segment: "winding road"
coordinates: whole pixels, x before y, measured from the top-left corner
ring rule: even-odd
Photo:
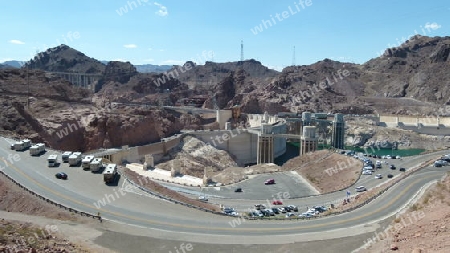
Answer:
[[[30,157],[29,151],[21,152],[8,149],[10,140],[0,138],[0,167],[5,173],[31,190],[63,205],[94,214],[100,212],[104,219],[141,228],[148,231],[152,236],[164,238],[176,238],[189,237],[190,241],[210,243],[223,243],[228,240],[238,243],[254,244],[285,243],[322,238],[336,238],[374,231],[376,227],[371,225],[396,213],[410,202],[413,197],[427,184],[443,177],[450,167],[427,167],[411,175],[368,204],[354,211],[338,215],[309,220],[293,220],[251,221],[233,217],[220,216],[200,211],[155,198],[133,187],[121,178],[116,186],[108,186],[104,184],[102,175],[83,170],[81,167],[70,167],[64,163],[56,168],[48,168],[46,159],[52,150],[39,157]],[[332,202],[344,197],[345,191],[297,199],[290,199],[288,204],[293,204],[300,207]],[[449,152],[440,151],[408,158],[396,162],[397,166],[410,167]],[[210,201],[244,210],[256,203],[257,200],[222,198],[214,198]],[[368,189],[375,186],[382,181],[365,179],[363,175],[360,180]],[[55,178],[54,174],[62,170],[68,174],[68,180],[60,180]],[[399,174],[398,169],[393,174]]]

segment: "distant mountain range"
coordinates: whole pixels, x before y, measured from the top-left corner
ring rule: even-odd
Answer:
[[[161,73],[165,72],[169,70],[174,66],[172,65],[156,65],[148,64],[145,64],[141,65],[133,65],[135,66],[137,71],[141,73]],[[102,63],[106,65],[107,65],[109,61],[99,61]]]
[[[134,65],[139,73],[161,73],[165,72],[169,70],[174,66],[170,65],[159,65],[146,64],[142,65]],[[11,61],[6,61],[2,63],[0,63],[0,69],[7,68],[20,68],[26,64],[26,62],[24,61],[10,60]],[[107,65],[109,61],[100,61],[102,64]]]
[[[10,67],[17,68],[21,68],[26,62],[24,61],[19,61],[13,60],[9,61],[6,61],[0,64],[4,66],[0,66],[0,68],[6,68]]]

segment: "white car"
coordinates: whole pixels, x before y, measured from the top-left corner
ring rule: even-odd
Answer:
[[[363,192],[368,190],[363,186],[359,186],[355,188],[356,192]]]
[[[372,171],[368,170],[364,170],[362,173],[362,175],[372,175]]]
[[[296,215],[293,213],[287,213],[285,217],[288,218],[293,217]]]
[[[198,200],[205,202],[209,201],[208,200],[208,198],[204,196],[200,196],[199,195]]]
[[[302,218],[310,218],[315,216],[316,215],[308,212],[306,212],[301,214],[297,217]]]
[[[306,212],[304,213],[308,213],[314,215],[319,214],[319,210],[318,212],[315,208],[311,208]]]
[[[382,179],[382,175],[380,174],[378,174],[374,177],[377,179]]]

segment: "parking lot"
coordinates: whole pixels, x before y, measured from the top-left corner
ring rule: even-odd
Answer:
[[[216,187],[207,187],[202,190],[204,194],[216,196],[218,195],[227,198],[256,200],[271,199],[280,192],[288,192],[291,198],[297,198],[315,195],[317,193],[306,183],[302,182],[302,180],[295,175],[289,172],[280,172],[271,174],[258,175],[252,178],[230,186]],[[264,182],[269,179],[275,179],[275,184],[265,185]],[[243,192],[235,192],[236,188],[241,188]]]

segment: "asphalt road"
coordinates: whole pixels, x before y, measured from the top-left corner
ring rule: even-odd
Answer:
[[[31,157],[28,151],[20,152],[9,150],[9,145],[6,140],[0,139],[0,156],[6,164],[0,163],[5,173],[34,191],[64,205],[95,214],[100,211],[103,217],[109,220],[130,225],[150,231],[159,231],[154,236],[169,236],[180,238],[188,236],[191,241],[214,243],[221,243],[226,240],[231,240],[235,243],[287,243],[309,238],[305,233],[317,239],[332,235],[343,236],[334,231],[346,230],[346,236],[367,232],[366,224],[383,219],[397,212],[403,206],[427,183],[440,178],[448,171],[449,167],[436,168],[432,167],[420,171],[404,180],[392,188],[380,197],[363,207],[350,213],[310,220],[296,221],[245,221],[231,225],[236,218],[219,216],[199,211],[150,197],[136,189],[127,189],[127,191],[119,191],[124,184],[124,180],[120,179],[117,186],[108,186],[103,183],[101,174],[94,174],[79,167],[70,167],[66,164],[61,164],[60,168],[51,168],[47,167],[46,159],[50,152],[40,157]],[[303,206],[312,203],[322,203],[342,197],[342,192],[324,195],[290,200],[294,205]],[[398,162],[399,166],[403,161],[405,167],[409,167],[421,161],[447,152],[443,152],[416,157]],[[221,199],[221,201],[229,201],[230,205],[247,207],[252,204],[247,200],[239,200]],[[65,171],[69,176],[69,180],[57,180],[53,175],[59,171]],[[366,187],[375,186],[379,181],[374,180],[368,181]],[[103,199],[105,206],[98,202]],[[97,208],[95,204],[102,206]],[[299,234],[303,235],[300,239]]]

